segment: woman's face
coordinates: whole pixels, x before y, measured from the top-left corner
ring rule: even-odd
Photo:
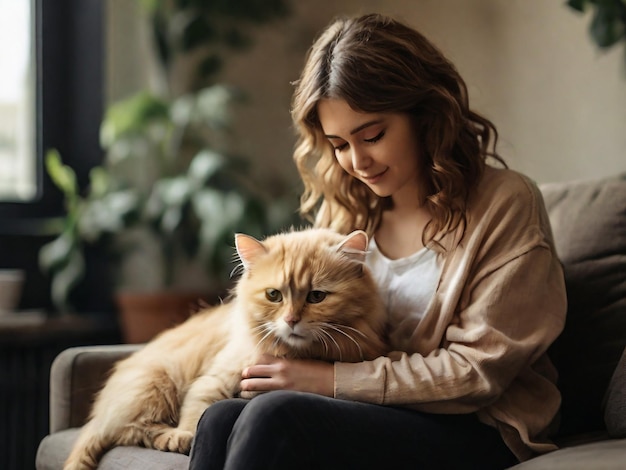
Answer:
[[[338,163],[347,173],[363,182],[377,195],[381,197],[391,196],[395,203],[399,203],[403,200],[417,202],[419,174],[419,146],[415,130],[408,114],[400,113],[364,113],[353,110],[344,100],[324,99],[318,103],[317,111],[324,134],[333,147]]]

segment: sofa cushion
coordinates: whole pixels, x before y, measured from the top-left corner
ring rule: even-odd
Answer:
[[[609,385],[606,398],[605,419],[607,430],[610,436],[616,438],[626,438],[626,349],[625,349]]]
[[[559,372],[559,386],[563,395],[560,436],[605,429],[602,406],[605,392],[626,344],[626,236],[626,174],[616,177],[597,180],[549,184],[541,186],[553,230],[557,252],[563,264],[568,296],[568,314],[564,331],[551,348],[549,354]]]
[[[626,439],[621,439],[617,440],[607,440],[565,448],[528,460],[511,468],[511,470],[588,470],[592,469],[615,470],[623,470],[626,459]]]
[[[116,470],[139,469],[162,470],[187,470],[190,458],[186,455],[160,451],[138,447],[115,447],[104,455],[97,470]],[[71,428],[46,436],[41,442],[38,449],[36,459],[36,470],[58,470],[63,467],[63,463],[69,454],[73,444],[78,436],[79,428]]]
[[[70,428],[47,436],[41,441],[37,450],[35,466],[37,470],[58,470],[63,468],[63,464],[69,454],[72,445],[77,438],[79,429]]]

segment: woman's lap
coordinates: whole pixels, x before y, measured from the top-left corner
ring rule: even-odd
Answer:
[[[298,392],[278,391],[261,395],[250,401],[238,399],[221,401],[208,408],[200,421],[192,449],[190,469],[267,469],[294,468],[303,469],[390,468],[418,468],[439,469],[502,468],[515,464],[515,459],[503,443],[497,431],[479,422],[474,415],[446,415],[422,413],[405,409],[340,400]]]

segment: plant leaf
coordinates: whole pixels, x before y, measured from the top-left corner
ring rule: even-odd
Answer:
[[[213,26],[205,17],[200,14],[196,14],[185,26],[182,35],[181,47],[183,51],[188,52],[196,48],[207,44],[216,41],[218,36]]]
[[[39,264],[43,272],[49,272],[54,270],[60,266],[66,263],[69,258],[76,241],[75,235],[71,232],[65,231],[63,233],[53,240],[42,247],[39,252]]]
[[[66,196],[71,198],[76,196],[78,193],[78,188],[75,171],[72,168],[62,163],[61,157],[59,153],[56,149],[52,149],[47,152],[45,160],[46,169],[52,181]]]
[[[194,211],[199,219],[203,222],[215,222],[216,225],[220,223],[219,220],[224,209],[224,195],[222,192],[208,188],[198,191],[192,198],[192,204]]]
[[[216,53],[212,53],[206,57],[199,63],[198,68],[198,74],[204,81],[208,81],[210,77],[214,75],[219,72],[223,65],[223,60],[220,55]]]
[[[169,206],[165,211],[162,216],[160,225],[163,231],[167,233],[172,234],[177,229],[181,222],[183,213],[183,209],[182,206]]]
[[[170,115],[173,122],[180,126],[185,126],[192,122],[194,118],[197,100],[193,94],[186,94],[173,101],[170,110]]]
[[[245,50],[251,47],[253,42],[251,37],[243,32],[239,29],[235,27],[231,27],[224,32],[222,36],[225,43],[230,47],[236,50]]]
[[[90,243],[96,242],[103,233],[115,234],[120,232],[127,228],[126,218],[131,214],[139,210],[139,197],[134,190],[128,190],[116,191],[105,195],[101,198],[89,200],[84,206],[78,221],[78,230],[81,236]]]
[[[580,12],[584,12],[588,0],[568,0],[566,3],[569,7],[575,10]]]
[[[155,12],[160,8],[161,8],[163,1],[161,0],[140,0],[139,2],[143,8],[151,14]]]
[[[98,166],[91,169],[89,174],[90,184],[90,197],[100,197],[104,195],[108,189],[110,182],[110,177],[109,172],[102,167]]]
[[[222,233],[226,230],[229,225],[227,214],[225,214],[225,206],[224,195],[222,192],[212,189],[204,189],[194,194],[192,201],[192,207],[201,224],[198,236],[199,238],[199,253],[201,257],[206,258],[212,256],[218,239]]]
[[[197,118],[200,123],[204,124],[216,129],[224,129],[229,127],[232,120],[231,105],[236,101],[243,100],[243,94],[234,88],[221,85],[215,85],[198,91]]]
[[[162,119],[167,119],[169,114],[169,108],[166,102],[146,91],[142,91],[126,99],[118,102],[110,106],[106,112],[103,122],[100,129],[100,138],[102,146],[107,148],[125,135],[134,133],[142,130],[151,122]]]
[[[117,214],[121,217],[125,217],[129,214],[138,210],[140,205],[140,198],[136,191],[132,189],[118,191],[108,194],[105,201],[109,207],[110,211]]]
[[[185,175],[176,177],[160,180],[155,187],[159,193],[166,206],[181,206],[187,202],[191,193],[191,186]]]
[[[234,228],[242,218],[244,214],[245,206],[245,201],[243,197],[238,193],[234,192],[230,192],[225,195],[223,200],[224,206],[223,213],[223,217],[228,221],[228,225],[234,229]]]
[[[85,270],[85,264],[83,256],[77,246],[71,252],[66,264],[61,269],[56,272],[51,284],[51,295],[54,305],[61,311],[68,311],[72,310],[69,300],[69,293],[73,288],[83,277]]]
[[[625,26],[623,21],[620,17],[621,10],[626,11],[626,9],[620,0],[605,0],[597,3],[595,12],[590,25],[590,33],[597,45],[601,48],[607,48],[612,46],[618,42],[624,35],[624,30]]]
[[[226,162],[225,158],[220,154],[212,150],[204,149],[197,154],[192,160],[187,173],[190,180],[198,187],[203,185],[222,168],[223,168]]]

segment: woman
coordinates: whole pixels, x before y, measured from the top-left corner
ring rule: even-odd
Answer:
[[[294,157],[305,187],[300,210],[317,224],[346,232],[360,227],[373,238],[367,260],[385,296],[390,317],[393,353],[370,362],[332,364],[265,357],[242,373],[242,391],[270,391],[249,402],[229,399],[211,406],[201,419],[192,451],[191,468],[403,468],[503,468],[555,448],[548,435],[561,403],[553,368],[545,353],[564,326],[566,299],[562,270],[553,245],[549,223],[539,191],[526,177],[507,169],[495,150],[497,131],[492,123],[469,108],[466,85],[452,64],[421,33],[380,14],[335,20],[313,44],[294,94],[292,115],[300,137]],[[489,158],[501,168],[488,166]]]

